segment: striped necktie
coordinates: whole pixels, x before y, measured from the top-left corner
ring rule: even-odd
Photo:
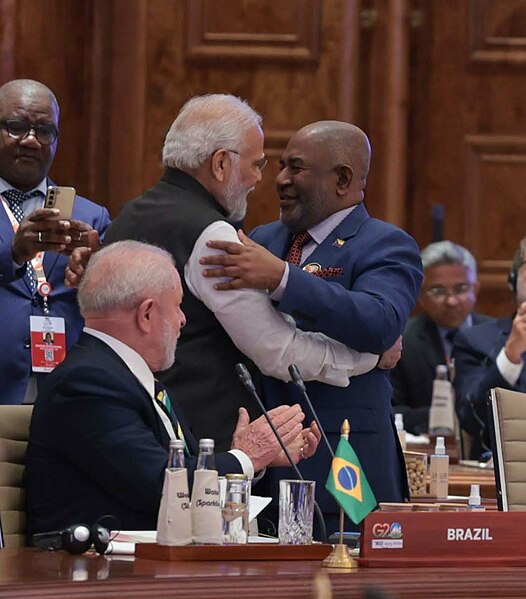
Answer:
[[[4,191],[2,195],[5,197],[9,204],[10,209],[19,224],[24,218],[23,202],[28,199],[41,195],[41,191],[35,190],[29,193],[24,193],[15,189],[11,189]],[[27,263],[26,275],[28,279],[31,290],[33,294],[37,291],[37,283],[34,268],[29,260]]]
[[[185,453],[189,454],[187,444],[180,424],[172,407],[171,401],[164,386],[157,380],[155,380],[155,391],[154,389],[155,399],[170,418],[174,426],[174,429],[178,438],[184,442]]]

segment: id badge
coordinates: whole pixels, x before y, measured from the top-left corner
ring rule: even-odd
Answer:
[[[37,316],[30,316],[31,351],[32,369],[33,372],[42,372],[47,373],[52,371],[57,365],[63,361],[66,355],[65,319],[61,317]]]

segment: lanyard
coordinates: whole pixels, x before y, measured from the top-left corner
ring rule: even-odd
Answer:
[[[30,261],[35,273],[37,280],[37,288],[44,301],[44,313],[49,313],[47,305],[47,297],[49,294],[51,289],[47,282],[43,265],[44,253],[43,251],[39,251],[34,258]],[[4,197],[1,197],[4,208],[12,226],[14,233],[18,232],[19,223],[13,214],[7,202]]]

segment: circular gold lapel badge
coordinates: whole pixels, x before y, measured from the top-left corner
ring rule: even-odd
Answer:
[[[322,268],[320,264],[316,263],[310,263],[306,265],[301,269],[308,273],[313,274],[317,273],[317,272],[321,271]]]

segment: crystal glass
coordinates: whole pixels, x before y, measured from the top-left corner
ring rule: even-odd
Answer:
[[[285,544],[308,544],[312,543],[313,516],[314,508],[315,481],[289,480],[280,480],[279,507],[279,529],[278,534],[280,543]]]

